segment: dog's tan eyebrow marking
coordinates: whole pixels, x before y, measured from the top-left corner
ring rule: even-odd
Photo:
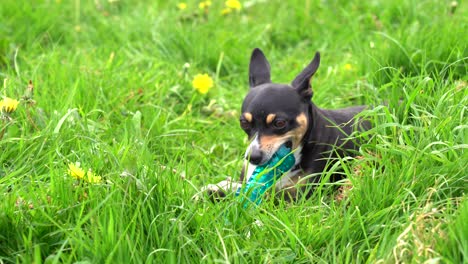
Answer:
[[[249,122],[253,122],[252,121],[253,118],[251,113],[247,112],[243,114],[244,118]]]
[[[276,114],[268,114],[266,118],[266,124],[268,124],[272,123],[275,118],[276,118]]]

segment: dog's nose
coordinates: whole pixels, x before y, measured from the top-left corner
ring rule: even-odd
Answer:
[[[254,165],[258,165],[262,163],[263,158],[263,154],[262,154],[261,150],[252,150],[249,157],[249,162]]]

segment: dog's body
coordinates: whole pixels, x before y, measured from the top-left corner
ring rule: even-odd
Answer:
[[[328,162],[335,158],[353,154],[352,150],[357,150],[357,144],[347,138],[357,129],[369,129],[369,122],[355,122],[354,117],[366,107],[361,106],[335,110],[327,110],[317,107],[311,100],[313,94],[310,84],[310,80],[320,65],[320,56],[317,52],[314,59],[294,80],[290,85],[270,83],[270,65],[260,49],[255,49],[252,53],[249,70],[250,91],[244,100],[240,120],[241,127],[247,134],[251,142],[245,154],[245,161],[239,182],[233,184],[228,180],[215,185],[209,185],[203,188],[203,191],[208,191],[212,195],[225,196],[223,190],[236,189],[251,175],[257,165],[265,164],[283,144],[292,149],[296,159],[296,164],[290,171],[284,174],[276,185],[277,192],[286,192],[285,199],[296,199],[301,194],[306,195],[311,192],[299,192],[304,189],[301,185],[318,181]],[[333,177],[332,180],[336,180],[341,177]]]

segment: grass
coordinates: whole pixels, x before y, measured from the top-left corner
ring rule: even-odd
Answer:
[[[120,263],[159,262],[196,263],[200,262],[301,263],[368,263],[423,262],[460,263],[468,260],[467,142],[468,106],[467,71],[468,15],[466,3],[434,0],[410,1],[243,1],[243,10],[220,16],[224,1],[213,1],[206,14],[197,8],[197,1],[189,1],[187,10],[178,10],[174,1],[24,1],[4,0],[0,6],[0,61],[1,95],[19,99],[24,95],[29,79],[34,84],[34,102],[22,100],[16,111],[0,122],[0,237],[0,263]],[[244,211],[228,196],[228,201],[214,204],[208,201],[196,203],[190,199],[203,185],[220,181],[227,176],[238,177],[247,140],[238,125],[240,104],[248,89],[247,80],[248,58],[253,47],[261,47],[270,59],[274,82],[290,82],[318,49],[322,55],[322,65],[313,81],[315,103],[328,109],[360,104],[376,105],[374,109],[362,113],[374,123],[372,131],[353,136],[366,139],[357,159],[346,158],[331,166],[331,171],[341,168],[353,184],[341,201],[335,200],[336,192],[325,179],[311,199],[292,203],[265,201],[258,210]],[[67,174],[67,165],[76,162],[105,179],[101,185],[77,180]],[[191,80],[197,73],[208,73],[216,82],[207,95],[198,94],[191,86]]]

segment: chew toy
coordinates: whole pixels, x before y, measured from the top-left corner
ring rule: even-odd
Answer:
[[[246,184],[245,188],[238,188],[235,196],[239,196],[241,193],[249,195],[249,200],[257,205],[261,204],[261,196],[272,186],[275,181],[279,179],[282,175],[293,167],[295,163],[295,158],[290,149],[283,144],[267,163],[257,166]],[[248,203],[244,203],[244,208],[248,207]]]

